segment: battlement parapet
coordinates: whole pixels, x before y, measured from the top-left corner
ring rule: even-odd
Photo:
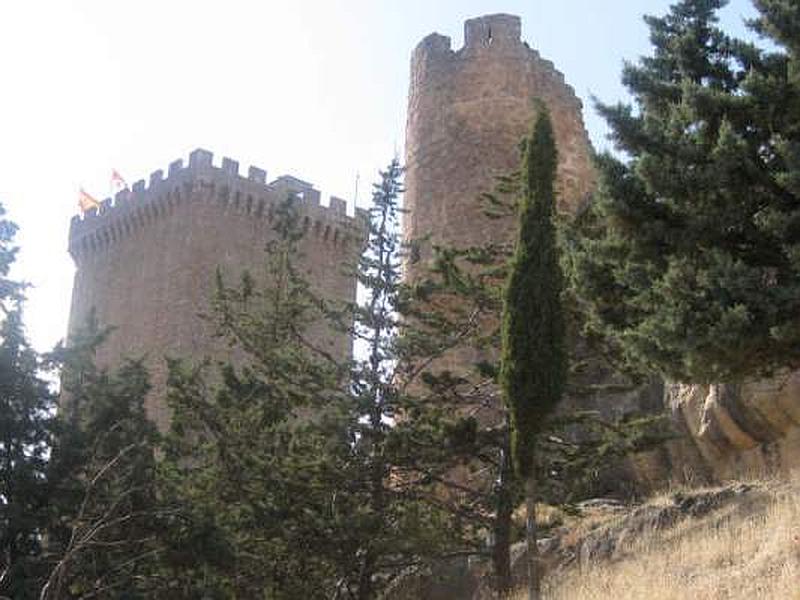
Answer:
[[[419,61],[431,56],[444,55],[448,55],[453,54],[451,38],[434,32],[430,34],[421,40],[413,51],[412,62]]]
[[[454,51],[449,37],[436,33],[426,36],[414,49],[411,62],[411,74],[412,90],[420,91],[429,86],[453,85],[467,65],[474,60],[492,60],[505,61],[511,58],[513,65],[519,61],[530,64],[539,84],[548,96],[554,97],[572,109],[583,110],[583,104],[572,86],[567,83],[564,74],[556,68],[553,62],[542,57],[539,52],[522,40],[521,19],[517,16],[503,13],[483,16],[466,20],[464,24],[464,46]]]
[[[559,104],[582,112],[583,104],[572,86],[567,83],[565,75],[555,67],[553,62],[542,57],[539,52],[522,39],[521,20],[518,16],[503,13],[483,16],[466,20],[464,24],[464,45],[455,51],[449,37],[436,33],[426,36],[417,46],[412,54],[411,67],[411,89],[418,95],[427,87],[439,88],[443,86],[463,86],[462,76],[470,77],[474,75],[474,66],[486,71],[485,60],[498,62],[497,71],[507,70],[522,80],[533,75],[535,85],[541,95],[558,100]]]
[[[507,14],[493,14],[467,20],[464,25],[464,48],[486,47],[502,45],[521,45],[521,20],[518,16]]]
[[[464,46],[457,51],[453,51],[451,38],[437,33],[430,34],[421,40],[412,53],[412,68],[430,60],[454,58],[458,54],[470,54],[476,51],[491,49],[505,49],[528,50],[528,46],[521,40],[521,21],[518,16],[506,14],[493,14],[466,20],[464,24]]]
[[[290,197],[295,201],[306,229],[326,242],[335,245],[346,244],[363,239],[365,230],[361,210],[353,217],[347,216],[347,202],[332,196],[327,207],[321,205],[319,192],[312,184],[289,175],[282,176],[267,184],[267,171],[251,165],[246,178],[239,175],[239,162],[227,157],[223,158],[220,167],[213,165],[213,153],[203,149],[197,149],[190,153],[187,166],[181,158],[169,163],[166,178],[162,169],[152,172],[147,183],[143,180],[136,181],[129,190],[119,191],[114,198],[103,199],[99,207],[72,218],[69,235],[69,251],[76,261],[84,254],[102,249],[156,220],[170,217],[178,205],[185,203],[209,203],[219,208],[220,215],[236,213],[270,221],[278,204]]]

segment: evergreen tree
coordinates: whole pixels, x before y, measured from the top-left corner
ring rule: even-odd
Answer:
[[[294,266],[303,232],[294,203],[290,198],[276,209],[274,238],[267,246],[264,272],[255,276],[246,272],[238,285],[229,285],[220,272],[213,309],[207,317],[231,348],[231,360],[190,365],[176,360],[170,362],[169,399],[174,415],[163,468],[163,492],[167,503],[176,510],[164,532],[164,592],[175,598],[217,597],[328,598],[337,581],[337,563],[349,550],[343,535],[339,544],[338,474],[331,466],[347,448],[346,440],[335,437],[345,426],[338,426],[337,399],[346,393],[345,369],[311,347],[305,336],[309,326],[322,320],[321,303]]]
[[[229,288],[221,279],[212,318],[238,358],[213,370],[210,364],[192,368],[173,361],[170,370],[170,400],[175,412],[165,466],[165,493],[175,507],[182,505],[165,538],[167,571],[173,597],[193,598],[203,594],[219,597],[322,598],[374,598],[403,572],[421,568],[458,546],[460,532],[448,513],[437,506],[432,482],[422,477],[420,464],[428,459],[418,451],[432,435],[425,422],[400,417],[413,411],[412,399],[402,391],[397,377],[396,308],[401,287],[399,280],[399,244],[396,223],[400,168],[394,161],[376,187],[366,250],[356,272],[367,293],[364,305],[334,306],[320,300],[293,266],[302,230],[291,201],[276,212],[277,238],[268,248],[267,271],[263,279],[245,275],[240,285]],[[352,333],[355,312],[355,335],[363,350],[361,359],[340,364],[305,338],[309,325],[338,325]]]
[[[502,596],[514,588],[511,567],[511,546],[524,533],[511,517],[523,497],[523,483],[512,470],[508,408],[502,400],[498,382],[503,301],[514,243],[496,240],[478,247],[434,246],[433,260],[402,301],[401,378],[419,390],[415,418],[431,422],[429,442],[440,450],[428,458],[427,476],[447,491],[445,507],[465,523],[463,540],[477,557],[489,555],[492,565],[492,586]],[[577,514],[577,501],[609,492],[603,485],[611,469],[618,468],[625,456],[652,447],[670,437],[669,428],[664,428],[665,415],[638,416],[607,421],[591,410],[577,408],[564,411],[546,421],[546,430],[536,437],[537,471],[547,475],[538,482],[539,500]],[[569,369],[567,395],[578,408],[591,400],[592,396],[636,392],[641,384],[622,376],[598,349],[579,336],[581,318],[567,292]],[[522,186],[519,171],[500,177],[494,192],[475,200],[482,205],[486,227],[495,227],[495,219],[516,219]],[[461,369],[452,372],[453,357]]]
[[[757,1],[760,17],[752,25],[778,47],[770,51],[731,37],[718,28],[717,12],[727,3],[723,0],[681,0],[663,18],[647,17],[654,54],[624,68],[622,80],[634,98],[634,106],[598,104],[622,158],[606,153],[597,159],[602,183],[597,198],[581,221],[573,240],[572,277],[588,316],[588,332],[599,336],[634,370],[686,381],[737,381],[747,377],[768,375],[781,368],[800,366],[800,85],[797,65],[800,16],[795,2],[776,0]]]
[[[144,401],[149,389],[148,374],[140,361],[129,360],[113,373],[97,368],[94,361],[96,347],[103,342],[108,332],[98,330],[95,320],[91,318],[85,331],[74,334],[67,349],[59,348],[49,358],[62,368],[62,392],[57,423],[58,427],[47,471],[50,515],[44,561],[47,571],[39,598],[43,600],[86,597],[140,598],[147,596],[155,558],[158,553],[156,537],[163,516],[157,496],[155,472],[158,435],[154,425],[145,414]]]
[[[404,286],[401,282],[401,247],[399,237],[399,197],[402,193],[401,168],[396,158],[381,175],[381,181],[374,186],[366,247],[357,267],[357,279],[366,291],[365,303],[355,306],[355,337],[364,354],[354,361],[352,373],[352,406],[349,412],[349,430],[352,437],[352,455],[343,469],[347,497],[351,503],[352,535],[356,548],[356,569],[348,577],[344,587],[358,600],[373,599],[402,572],[423,567],[461,550],[461,525],[440,504],[428,464],[433,456],[427,451],[436,437],[436,424],[425,417],[426,413],[418,398],[410,393],[404,376],[406,362],[399,345],[400,306],[404,299]]]
[[[535,506],[537,501],[535,455],[536,438],[545,429],[545,421],[554,411],[565,391],[567,372],[564,321],[562,307],[562,277],[555,231],[555,199],[554,186],[557,162],[556,150],[549,114],[541,105],[531,136],[524,143],[521,173],[522,190],[519,205],[519,232],[510,268],[503,313],[502,348],[500,379],[504,398],[510,408],[513,462],[519,475],[526,480],[528,575],[530,600],[539,599],[540,591]]]
[[[0,596],[24,599],[37,597],[36,583],[42,574],[43,531],[48,517],[47,455],[54,433],[54,397],[42,375],[43,364],[36,352],[30,347],[25,337],[21,319],[24,285],[7,278],[17,250],[12,244],[16,226],[5,218],[5,210],[0,206],[0,329]]]

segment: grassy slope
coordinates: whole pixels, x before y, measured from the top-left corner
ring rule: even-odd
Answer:
[[[765,483],[756,484],[755,492],[729,502],[703,516],[682,518],[666,527],[649,527],[635,535],[626,535],[619,515],[608,517],[607,523],[595,523],[592,527],[595,534],[603,526],[613,531],[616,526],[625,540],[619,543],[611,558],[576,560],[571,567],[553,572],[547,580],[545,598],[549,600],[668,600],[760,599],[800,600],[800,481],[791,484]],[[651,500],[648,508],[672,505],[675,493]],[[703,491],[685,492],[686,495],[697,494]]]

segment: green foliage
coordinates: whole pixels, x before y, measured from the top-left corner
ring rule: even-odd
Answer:
[[[562,307],[562,279],[554,221],[555,205],[554,183],[557,163],[557,156],[549,114],[541,107],[531,135],[524,143],[522,166],[522,189],[518,206],[520,226],[507,284],[503,314],[500,380],[504,398],[509,408],[512,437],[512,453],[516,469],[523,478],[532,473],[535,437],[544,429],[546,419],[554,410],[564,392],[567,374],[567,359],[565,345],[565,328]]]
[[[401,245],[399,239],[399,197],[402,192],[401,168],[396,158],[381,175],[381,181],[374,186],[366,247],[355,274],[366,293],[366,301],[354,308],[356,341],[363,347],[364,357],[354,361],[351,377],[352,406],[348,412],[348,430],[353,441],[350,458],[343,468],[346,496],[351,504],[352,538],[356,545],[357,568],[343,586],[358,599],[374,598],[402,570],[422,567],[461,544],[460,525],[449,511],[443,510],[433,488],[437,479],[430,466],[436,464],[438,429],[432,414],[407,387],[403,373],[407,373],[406,350],[399,338],[399,310],[407,300],[401,278]]]
[[[97,346],[103,342],[108,332],[98,330],[95,321],[91,319],[86,329],[72,336],[70,347],[59,349],[49,358],[62,366],[62,393],[58,418],[58,435],[54,441],[47,474],[50,492],[50,511],[45,558],[48,574],[44,579],[41,598],[45,600],[94,596],[128,598],[148,597],[154,558],[157,554],[156,534],[163,516],[157,496],[155,470],[158,433],[145,413],[144,402],[150,387],[147,373],[140,360],[128,360],[112,374],[95,367],[94,356]]]
[[[47,454],[54,435],[54,397],[42,376],[43,362],[26,341],[21,317],[24,285],[7,278],[16,252],[13,242],[16,226],[4,218],[5,210],[0,207],[0,329],[0,595],[21,599],[37,597],[38,593],[35,584],[42,573],[41,556],[43,552],[42,532],[48,518]]]
[[[341,367],[313,349],[306,339],[307,328],[321,319],[321,305],[294,266],[302,233],[294,206],[289,199],[276,210],[275,239],[268,244],[264,272],[254,276],[246,272],[238,285],[229,286],[220,272],[214,306],[208,318],[231,349],[231,360],[192,366],[174,359],[169,366],[169,401],[174,413],[162,471],[163,501],[175,511],[164,533],[164,583],[171,598],[213,597],[324,598],[335,585],[337,560],[350,550],[338,515],[337,472],[333,467],[347,449],[337,409],[345,390]]]
[[[172,363],[170,379],[172,404],[176,407],[174,433],[165,459],[163,494],[176,513],[165,536],[165,559],[172,597],[192,598],[204,595],[216,598],[257,597],[283,598],[324,597],[324,590],[332,584],[331,553],[339,550],[331,547],[336,520],[332,514],[332,488],[325,485],[328,463],[336,449],[317,433],[315,427],[295,421],[297,406],[290,404],[290,394],[282,380],[268,379],[247,368],[222,367],[218,384],[208,385],[201,370],[189,370]]]
[[[777,44],[778,50],[765,50],[727,35],[717,27],[717,11],[726,4],[723,0],[682,0],[663,18],[648,17],[654,54],[624,68],[622,77],[636,105],[597,105],[611,127],[613,139],[623,159],[605,153],[597,159],[602,183],[596,199],[571,235],[571,276],[587,316],[587,334],[599,337],[632,371],[658,374],[683,381],[734,381],[800,365],[800,118],[800,88],[797,73],[797,35],[800,19],[795,3],[778,0],[756,1],[761,16],[752,26]]]
[[[429,458],[420,449],[431,445],[436,432],[430,419],[398,418],[416,410],[411,397],[404,393],[395,374],[399,355],[396,311],[401,295],[397,210],[401,169],[394,161],[375,188],[366,249],[354,274],[366,290],[365,303],[337,308],[321,300],[294,268],[301,232],[293,206],[289,201],[277,211],[275,240],[269,244],[263,276],[244,275],[239,286],[228,286],[220,273],[215,303],[209,318],[231,349],[231,361],[190,366],[177,360],[170,363],[169,399],[175,413],[163,465],[163,495],[175,512],[163,535],[165,571],[171,597],[346,598],[373,598],[402,571],[419,567],[459,542],[458,523],[437,505],[432,480],[420,475]],[[307,330],[346,325],[363,347],[363,359],[341,364],[312,342]]]

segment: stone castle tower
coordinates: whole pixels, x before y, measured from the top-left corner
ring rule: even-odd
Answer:
[[[543,59],[521,39],[521,21],[515,15],[495,14],[465,21],[464,48],[453,51],[450,38],[434,33],[422,40],[412,54],[406,140],[406,180],[404,236],[410,240],[429,236],[432,242],[465,246],[510,239],[514,227],[508,222],[486,222],[477,199],[482,193],[492,191],[497,176],[509,173],[519,166],[519,142],[531,128],[537,100],[543,101],[550,110],[559,154],[558,181],[560,210],[572,212],[581,204],[594,186],[595,178],[591,161],[591,148],[582,118],[582,103],[552,63]],[[408,274],[413,279],[416,272],[412,264]]]
[[[543,102],[550,110],[559,156],[557,185],[560,211],[573,212],[585,201],[595,184],[590,142],[582,120],[582,103],[554,66],[521,40],[521,21],[517,16],[498,14],[468,20],[465,24],[464,47],[454,52],[449,38],[435,33],[423,38],[412,54],[406,141],[406,184],[403,236],[408,241],[429,240],[430,244],[463,247],[512,241],[515,229],[514,219],[487,219],[479,200],[482,194],[493,190],[498,178],[519,168],[521,139],[530,131],[538,103]],[[472,350],[460,349],[438,359],[439,367],[462,373],[479,358]],[[425,271],[430,253],[428,243],[423,243],[418,261],[406,265],[406,276],[413,282]]]
[[[145,356],[154,389],[147,401],[148,414],[162,430],[168,426],[169,414],[163,401],[166,372],[165,356],[200,358],[222,352],[209,327],[198,315],[209,311],[217,266],[232,284],[246,268],[257,276],[265,258],[264,247],[272,235],[273,208],[290,195],[294,196],[307,234],[301,242],[299,266],[314,288],[326,298],[354,302],[357,283],[346,271],[359,254],[363,229],[356,226],[357,220],[346,215],[346,201],[331,197],[329,207],[320,206],[320,194],[312,185],[287,175],[267,184],[265,170],[250,166],[247,178],[239,175],[239,162],[224,157],[220,167],[214,166],[212,153],[199,149],[191,153],[187,167],[179,159],[170,165],[166,178],[161,170],[153,172],[148,183],[136,181],[130,194],[123,192],[81,217],[73,217],[69,235],[69,250],[76,265],[69,328],[71,334],[86,324],[89,313],[94,308],[99,325],[115,327],[108,341],[98,349],[98,365],[115,366],[126,356]],[[315,343],[322,345],[336,357],[349,357],[352,345],[348,337],[319,326],[311,330]]]

